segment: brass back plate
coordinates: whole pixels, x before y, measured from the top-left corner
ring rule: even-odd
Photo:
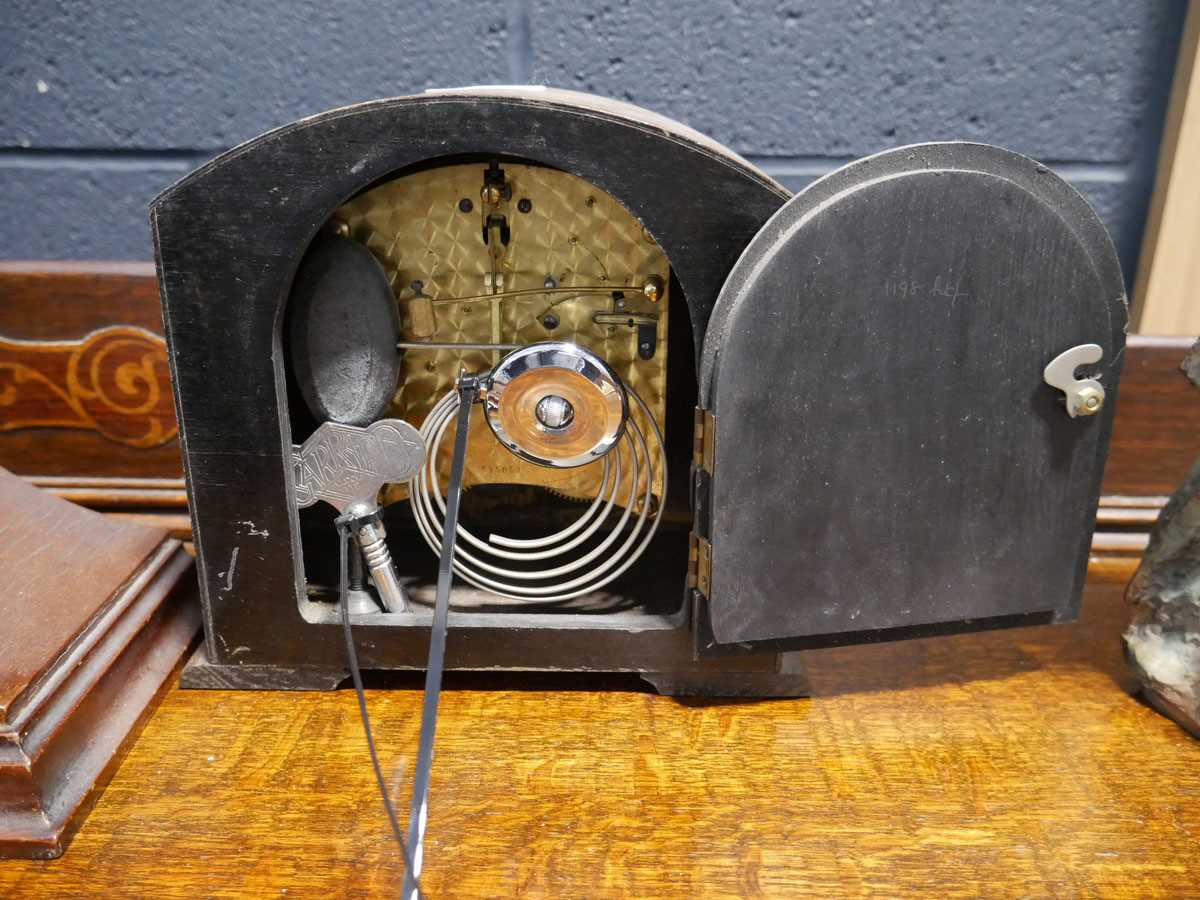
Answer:
[[[662,427],[665,410],[669,269],[664,253],[636,219],[610,195],[574,175],[545,167],[508,163],[501,165],[512,195],[489,204],[482,195],[486,163],[429,168],[386,182],[345,203],[334,216],[383,263],[399,305],[403,341],[524,344],[547,340],[573,341],[599,354],[646,403]],[[496,441],[481,417],[474,417],[465,484],[527,484],[544,486],[571,497],[592,497],[600,485],[601,467],[594,464],[574,469],[552,470],[518,459]],[[480,372],[496,364],[503,352],[417,349],[405,351],[399,386],[388,414],[419,426],[438,399],[451,389],[461,367]],[[637,324],[610,324],[613,312],[656,319],[653,357],[641,358]],[[384,494],[387,503],[406,497],[404,485],[391,485]],[[451,441],[445,441],[438,471],[447,476]],[[642,291],[649,278],[662,287],[655,302]],[[507,227],[508,243],[503,245],[498,216]],[[432,300],[433,330],[429,329],[427,300]]]

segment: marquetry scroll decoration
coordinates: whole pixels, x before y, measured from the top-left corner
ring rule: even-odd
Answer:
[[[100,328],[75,341],[36,341],[11,339],[0,334],[0,432],[45,427],[93,430],[112,440],[134,448],[156,447],[172,440],[177,436],[165,340],[160,336],[139,327],[122,325]]]

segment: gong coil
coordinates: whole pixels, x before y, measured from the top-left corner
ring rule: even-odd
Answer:
[[[568,342],[543,342],[527,346],[506,356],[490,375],[484,405],[487,422],[500,443],[520,457],[536,464],[560,468],[572,468],[590,463],[605,455],[621,438],[629,414],[625,387],[613,370],[594,353]]]
[[[592,442],[601,432],[610,443],[601,456],[592,455],[586,464],[602,466],[599,490],[586,509],[570,525],[550,535],[534,538],[514,538],[492,532],[484,540],[460,524],[452,569],[470,585],[509,600],[524,603],[552,603],[570,600],[596,591],[622,575],[645,551],[658,527],[666,502],[652,493],[657,475],[666,488],[666,464],[662,432],[645,402],[635,391],[615,380],[625,411],[630,397],[650,427],[644,431],[636,416],[622,415],[621,426],[612,433],[612,418],[603,418],[607,430],[586,432]],[[434,553],[440,552],[446,506],[436,467],[441,444],[459,409],[459,392],[451,391],[436,404],[419,431],[428,449],[425,463],[408,483],[411,508],[422,536]],[[570,398],[548,390],[522,393],[519,407],[534,417],[544,396]],[[574,416],[564,423],[569,426],[582,415],[600,415],[599,411],[574,408]],[[582,442],[571,444],[566,458],[577,458]],[[553,424],[556,420],[543,404],[542,412]],[[498,415],[506,405],[502,399],[495,408]],[[567,382],[555,381],[555,391]],[[515,374],[505,390],[518,381]],[[537,370],[522,367],[521,374]],[[538,380],[529,383],[543,385],[549,382]]]

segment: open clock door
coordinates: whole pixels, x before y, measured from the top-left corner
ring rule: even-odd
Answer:
[[[722,289],[703,346],[695,476],[698,653],[702,655],[815,646],[1069,619],[1078,609],[1111,427],[1127,317],[1124,287],[1113,247],[1098,217],[1075,191],[1042,164],[985,144],[943,143],[907,147],[860,160],[818,181],[788,202],[753,238]],[[1060,353],[1089,344],[1101,348],[1067,358],[1067,385],[1076,389],[1069,411],[1065,391],[1046,383],[1044,370]],[[1094,379],[1081,395],[1071,378]]]

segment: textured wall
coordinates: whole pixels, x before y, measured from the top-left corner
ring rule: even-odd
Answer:
[[[192,0],[39,2],[4,0],[0,17],[0,255],[6,258],[148,258],[152,255],[144,206],[157,191],[214,153],[271,127],[341,104],[444,85],[535,82],[613,95],[673,116],[731,145],[794,189],[855,156],[918,140],[960,138],[998,143],[1037,157],[1067,176],[1096,206],[1112,231],[1128,273],[1136,257],[1184,6],[1182,0],[1066,0],[1050,5],[904,0],[897,2],[682,2],[597,4],[594,0],[484,0],[480,2],[360,4],[337,0],[261,3]]]

